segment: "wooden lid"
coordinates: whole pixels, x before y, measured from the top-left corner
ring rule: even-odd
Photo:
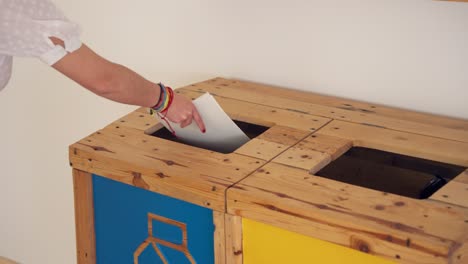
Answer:
[[[70,160],[74,168],[96,174],[223,212],[238,215],[405,263],[463,263],[467,247],[465,242],[468,238],[468,172],[463,173],[427,199],[419,200],[348,184],[315,176],[315,173],[354,146],[371,148],[468,167],[468,121],[431,115],[333,97],[240,81],[217,78],[175,90],[193,99],[207,92],[212,93],[225,111],[235,120],[267,126],[268,130],[232,153],[224,154],[201,149],[148,135],[162,127],[143,109],[137,110],[70,146]]]

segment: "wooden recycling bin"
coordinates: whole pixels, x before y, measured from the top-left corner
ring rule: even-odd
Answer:
[[[165,132],[163,126],[142,108],[125,116],[70,146],[70,162],[73,169],[75,199],[78,263],[118,264],[123,263],[201,264],[354,263],[468,263],[468,121],[436,116],[241,81],[217,78],[175,90],[191,98],[210,92],[229,115],[252,139],[232,153],[220,153],[180,143]]]

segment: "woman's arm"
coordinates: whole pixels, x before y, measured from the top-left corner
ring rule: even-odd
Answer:
[[[160,94],[160,90],[158,85],[147,80],[138,74],[124,66],[111,62],[105,59],[97,54],[84,44],[77,50],[68,54],[52,66],[52,67],[92,92],[98,95],[117,102],[146,107],[153,107],[157,102]],[[198,112],[192,102],[188,99],[178,94],[174,94],[174,99],[166,115],[167,118],[173,122],[178,123],[183,127],[189,125],[194,120],[203,133],[205,130],[205,126]],[[50,38],[56,45],[63,45],[62,40],[55,38]]]

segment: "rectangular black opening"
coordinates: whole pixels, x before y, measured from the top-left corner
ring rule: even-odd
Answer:
[[[351,184],[391,193],[419,199],[426,199],[452,179],[463,172],[466,168],[454,165],[423,159],[403,155],[379,150],[359,147],[353,147],[350,150],[315,174],[319,176]]]
[[[252,139],[258,136],[270,128],[268,127],[249,123],[241,121],[233,120],[242,131],[251,139]],[[153,136],[180,143],[186,145],[188,145],[180,139],[175,136],[168,130],[164,127],[162,127],[162,128],[151,134],[151,136]],[[216,151],[214,149],[206,148],[205,149]],[[229,152],[220,152],[226,154]]]

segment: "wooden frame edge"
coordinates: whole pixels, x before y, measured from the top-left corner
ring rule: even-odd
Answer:
[[[93,188],[92,177],[90,173],[74,169],[73,170],[73,177],[75,212],[76,241],[77,259],[77,264],[96,264],[96,246],[95,239],[94,216]]]
[[[225,214],[225,226],[226,234],[225,232],[226,246],[226,264],[243,264],[243,255],[242,232],[242,217],[228,214]]]
[[[216,211],[213,211],[213,222],[215,226],[214,239],[214,256],[215,264],[225,264],[226,262],[226,246],[225,241],[226,243],[225,236],[225,220],[224,213]]]
[[[450,255],[449,264],[459,264],[468,263],[468,236],[467,236],[460,242],[460,246],[452,251]]]

